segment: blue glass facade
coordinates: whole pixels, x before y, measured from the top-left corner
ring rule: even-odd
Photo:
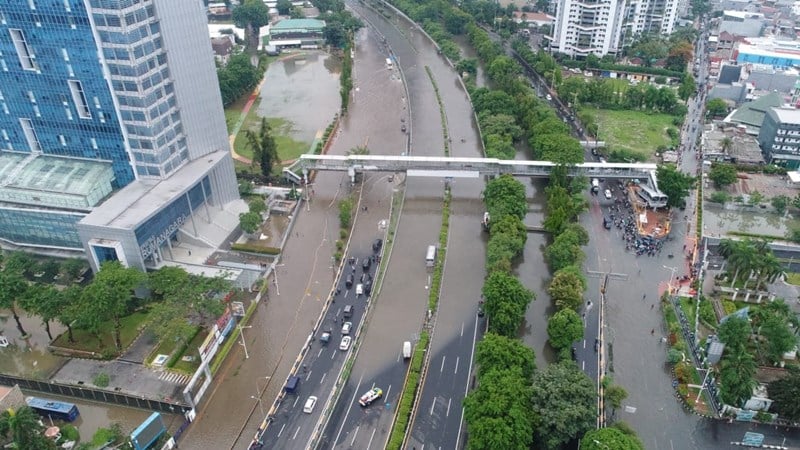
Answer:
[[[48,246],[78,249],[83,247],[82,242],[77,232],[76,225],[85,215],[78,213],[65,213],[49,212],[44,210],[0,208],[0,239],[19,244]]]
[[[129,159],[110,90],[98,58],[98,49],[83,0],[54,1],[33,11],[27,1],[13,0],[0,0],[0,52],[0,107],[6,114],[0,114],[0,148],[21,151],[39,151],[50,154],[112,161],[116,178],[115,187],[125,186],[135,179]]]
[[[115,248],[96,245],[92,245],[91,248],[94,253],[95,257],[99,264],[110,261],[119,261],[119,256]]]

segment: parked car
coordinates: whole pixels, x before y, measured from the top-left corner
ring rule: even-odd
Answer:
[[[349,336],[344,336],[341,341],[340,344],[339,349],[343,351],[345,351],[349,350],[352,340],[353,339]]]
[[[362,395],[359,400],[359,404],[362,406],[367,406],[382,396],[383,392],[381,388],[374,387]]]
[[[303,412],[308,414],[312,413],[315,406],[318,400],[316,396],[310,396],[305,403],[303,408]]]

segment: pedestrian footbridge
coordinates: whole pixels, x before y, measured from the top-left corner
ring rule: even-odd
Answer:
[[[358,174],[368,172],[404,172],[408,176],[450,178],[475,178],[508,174],[516,176],[549,177],[550,173],[558,164],[547,161],[530,161],[504,160],[493,158],[427,157],[419,156],[347,155],[349,156],[304,154],[291,165],[283,170],[284,177],[298,184],[307,183],[309,172],[313,170],[338,171],[347,172],[353,182]],[[602,163],[588,162],[571,166],[567,168],[569,176],[584,176],[590,178],[608,178],[638,180],[639,194],[648,206],[656,208],[666,206],[667,196],[658,189],[656,177],[656,164],[642,163]]]

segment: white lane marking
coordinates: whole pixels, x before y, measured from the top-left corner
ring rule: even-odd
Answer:
[[[355,430],[354,429],[353,437],[351,441],[351,447],[352,447],[356,439],[357,434],[360,428],[360,426],[357,426]]]
[[[461,326],[460,337],[463,337],[464,331],[464,323],[462,322]]]
[[[388,399],[390,391],[391,391],[391,387],[393,386],[389,385],[389,387],[387,389],[386,394],[384,398],[387,399]]]
[[[283,424],[280,429],[278,434],[277,437],[280,437],[285,428],[286,424]]]
[[[368,442],[367,449],[369,449],[373,440],[376,430],[377,429],[373,429],[372,433],[371,434],[370,438]]]
[[[446,417],[449,417],[450,408],[451,406],[452,398],[449,398],[446,412]]]
[[[428,414],[433,415],[433,411],[435,406],[436,400],[435,398],[434,401],[433,401],[431,406],[430,413]]]
[[[444,363],[445,363],[446,356],[443,356],[441,365],[440,370],[440,372],[443,372]]]
[[[466,384],[465,389],[465,397],[469,391],[470,382],[471,378],[471,371],[474,357],[475,345],[477,338],[478,322],[478,318],[476,314],[475,321],[473,327],[473,343],[470,358],[470,362],[468,366],[468,371]],[[462,429],[464,422],[464,409],[462,404],[461,412],[461,416],[458,430],[456,443],[454,448],[460,448],[459,445],[461,434]],[[424,450],[424,447],[420,450]]]
[[[321,385],[324,381],[327,374],[328,373],[323,373],[322,377],[321,378],[320,383]]]
[[[347,421],[347,417],[348,417],[353,405],[355,402],[356,394],[360,391],[360,387],[363,380],[363,373],[359,379],[359,380],[350,403],[351,406],[348,408],[341,425],[334,441],[333,446],[334,448],[338,442],[344,426]]]
[[[300,427],[298,427],[292,438],[293,440],[296,439],[297,436],[300,430]]]
[[[457,374],[458,372],[458,368],[460,359],[461,358],[457,356],[456,362],[455,365],[454,374]]]

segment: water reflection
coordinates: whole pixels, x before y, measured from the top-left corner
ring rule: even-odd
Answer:
[[[750,207],[738,209],[726,208],[719,205],[706,202],[704,206],[703,216],[704,232],[712,236],[724,236],[733,231],[738,231],[756,234],[779,236],[784,236],[787,230],[800,227],[800,220],[790,216],[781,216],[771,211]]]

